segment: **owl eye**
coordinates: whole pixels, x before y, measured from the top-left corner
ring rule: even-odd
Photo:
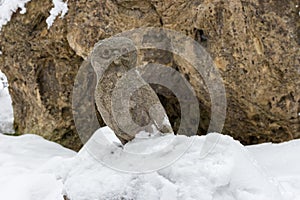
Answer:
[[[121,50],[121,54],[123,55],[128,53],[129,51],[130,50],[126,47],[122,47]]]
[[[109,49],[103,49],[102,52],[102,57],[106,59],[111,57],[111,50]]]

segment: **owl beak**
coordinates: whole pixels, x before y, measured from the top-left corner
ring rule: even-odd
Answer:
[[[114,64],[117,65],[121,65],[122,64],[121,61],[121,55],[117,52],[115,52],[114,57],[115,55],[115,59],[113,61]]]
[[[121,60],[119,59],[117,59],[112,62],[116,65],[120,65],[121,64]]]

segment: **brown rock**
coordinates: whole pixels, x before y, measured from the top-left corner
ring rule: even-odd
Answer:
[[[100,1],[68,0],[69,11],[64,19],[56,19],[53,26],[48,31],[45,20],[51,7],[50,1],[42,1],[32,0],[27,6],[27,11],[25,15],[15,14],[9,24],[3,27],[1,32],[0,43],[3,54],[0,58],[0,67],[8,76],[10,83],[14,109],[16,131],[20,133],[36,133],[75,149],[80,148],[80,142],[76,135],[71,108],[72,90],[74,78],[82,61],[87,58],[95,43],[100,40],[125,30],[143,26],[152,26],[168,28],[184,33],[194,38],[210,52],[224,80],[226,88],[228,107],[227,118],[223,133],[231,135],[244,143],[249,144],[269,141],[278,142],[300,137],[300,119],[298,115],[300,111],[300,26],[298,0],[284,1],[274,0],[242,1],[238,0],[226,1],[218,0],[174,1],[134,0]],[[210,100],[201,77],[181,58],[171,55],[171,60],[158,62],[167,63],[185,75],[195,90],[200,103],[201,121],[199,133],[205,133],[210,117]],[[161,100],[170,118],[172,125],[178,124],[180,115],[177,102],[172,95],[160,95]]]
[[[73,84],[74,78],[83,59],[75,54],[75,52],[70,48],[66,38],[67,28],[63,20],[57,19],[56,23],[49,31],[45,21],[52,6],[49,1],[34,1],[27,4],[27,12],[25,15],[15,14],[11,23],[4,27],[1,32],[0,42],[3,53],[0,63],[1,69],[8,75],[10,83],[10,91],[13,101],[15,124],[16,133],[33,133],[41,135],[48,139],[58,142],[70,148],[79,149],[82,144],[74,131],[75,127],[73,122],[71,105]]]

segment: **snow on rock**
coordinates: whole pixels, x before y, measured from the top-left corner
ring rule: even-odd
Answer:
[[[61,18],[65,17],[64,16],[68,11],[68,9],[67,2],[63,2],[62,0],[52,0],[52,1],[54,5],[54,6],[50,11],[50,15],[46,20],[47,26],[48,24],[48,30],[51,27],[54,22],[54,21],[59,14],[61,14]]]
[[[5,25],[10,21],[12,14],[16,12],[18,9],[22,9],[20,11],[21,14],[25,14],[26,12],[25,4],[31,1],[32,0],[0,0],[0,32],[1,30],[3,25]]]
[[[8,23],[11,19],[12,14],[14,13],[19,9],[21,9],[19,13],[24,14],[26,13],[26,9],[25,7],[26,3],[30,2],[32,0],[0,0],[0,32],[2,28],[2,27]],[[52,0],[54,6],[50,11],[50,15],[46,20],[47,26],[48,24],[48,29],[51,27],[56,18],[60,13],[62,19],[68,11],[68,9],[67,2],[63,2],[62,0]],[[0,55],[2,54],[1,52]]]
[[[8,95],[8,91],[3,89],[8,88],[8,81],[6,76],[0,69],[0,96],[4,96]]]
[[[6,76],[0,71],[0,133],[12,133],[14,132],[13,127],[13,111],[11,98],[8,91],[8,81]]]

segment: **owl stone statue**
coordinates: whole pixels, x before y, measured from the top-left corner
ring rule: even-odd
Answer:
[[[143,137],[150,137],[154,135],[161,134],[173,133],[173,131],[165,111],[158,97],[149,84],[144,81],[136,67],[137,59],[137,51],[133,43],[130,39],[122,37],[113,37],[111,38],[102,40],[95,45],[91,57],[91,63],[97,76],[97,80],[98,80],[95,92],[95,101],[97,108],[100,113],[103,120],[115,133],[122,143],[124,144],[136,137],[137,133]]]

